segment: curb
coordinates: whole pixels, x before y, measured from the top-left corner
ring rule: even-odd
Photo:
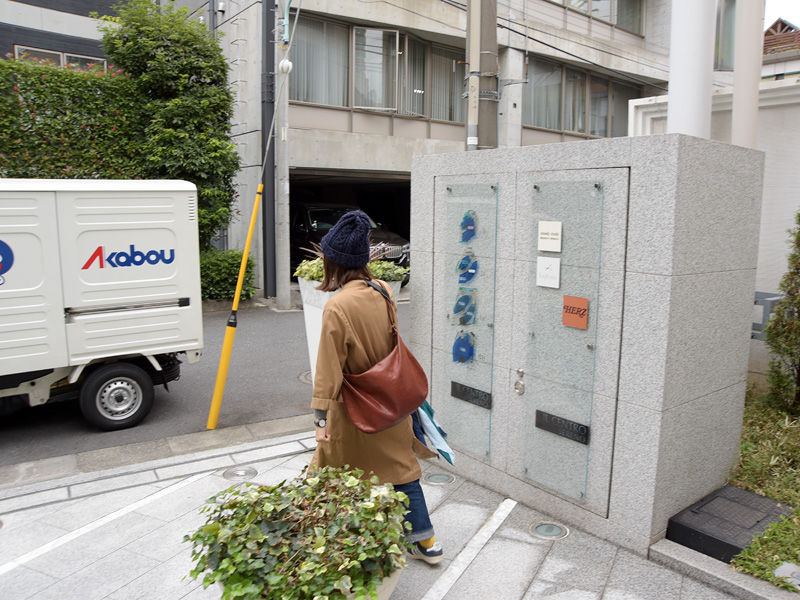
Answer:
[[[649,559],[653,562],[671,569],[700,582],[720,590],[742,600],[797,600],[800,596],[794,593],[779,588],[768,582],[760,580],[750,575],[736,571],[727,564],[666,539],[662,539],[650,547]]]

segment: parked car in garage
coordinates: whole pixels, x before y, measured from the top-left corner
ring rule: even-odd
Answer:
[[[358,205],[345,203],[328,203],[312,200],[293,200],[290,204],[290,240],[292,273],[301,260],[309,257],[312,244],[319,244],[322,238],[346,212],[359,209]],[[371,229],[370,235],[372,247],[382,252],[382,259],[394,262],[405,267],[409,267],[409,241],[401,236],[384,228],[381,224],[370,219]],[[403,284],[408,282],[407,275]]]

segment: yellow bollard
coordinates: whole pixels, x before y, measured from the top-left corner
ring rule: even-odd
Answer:
[[[219,367],[207,424],[207,429],[216,429],[230,361],[237,325],[237,313],[240,295],[245,275],[250,246],[259,208],[261,196],[263,189],[263,184],[259,184],[254,204],[244,250],[231,312],[228,321],[222,348]]]

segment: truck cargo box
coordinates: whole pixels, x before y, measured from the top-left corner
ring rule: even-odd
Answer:
[[[6,396],[12,395],[11,383],[28,375],[52,370],[72,380],[88,375],[91,367],[128,357],[144,359],[156,372],[177,353],[186,353],[192,362],[198,358],[203,345],[199,262],[197,194],[195,185],[182,181],[98,180],[40,180],[0,179],[0,382]],[[41,389],[29,395],[30,405],[48,401]],[[17,385],[17,393],[26,391],[25,385]]]

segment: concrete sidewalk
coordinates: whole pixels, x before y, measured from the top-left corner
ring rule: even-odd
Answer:
[[[297,421],[287,418],[284,433],[276,432],[275,437],[134,464],[124,458],[125,447],[119,448],[121,466],[49,479],[32,464],[22,468],[31,482],[0,490],[0,600],[128,600],[219,599],[220,591],[186,577],[192,566],[189,545],[181,540],[205,521],[198,510],[210,496],[242,480],[271,485],[296,476],[309,461],[315,444],[312,430],[297,432]],[[411,560],[391,600],[663,600],[721,600],[726,598],[787,599],[799,597],[732,570],[727,565],[663,540],[651,548],[651,561],[573,528],[566,537],[553,541],[532,536],[531,524],[551,521],[546,515],[461,478],[440,485],[425,480],[432,475],[448,475],[443,461],[423,463],[423,486],[437,534],[444,547],[445,559],[437,568]]]

